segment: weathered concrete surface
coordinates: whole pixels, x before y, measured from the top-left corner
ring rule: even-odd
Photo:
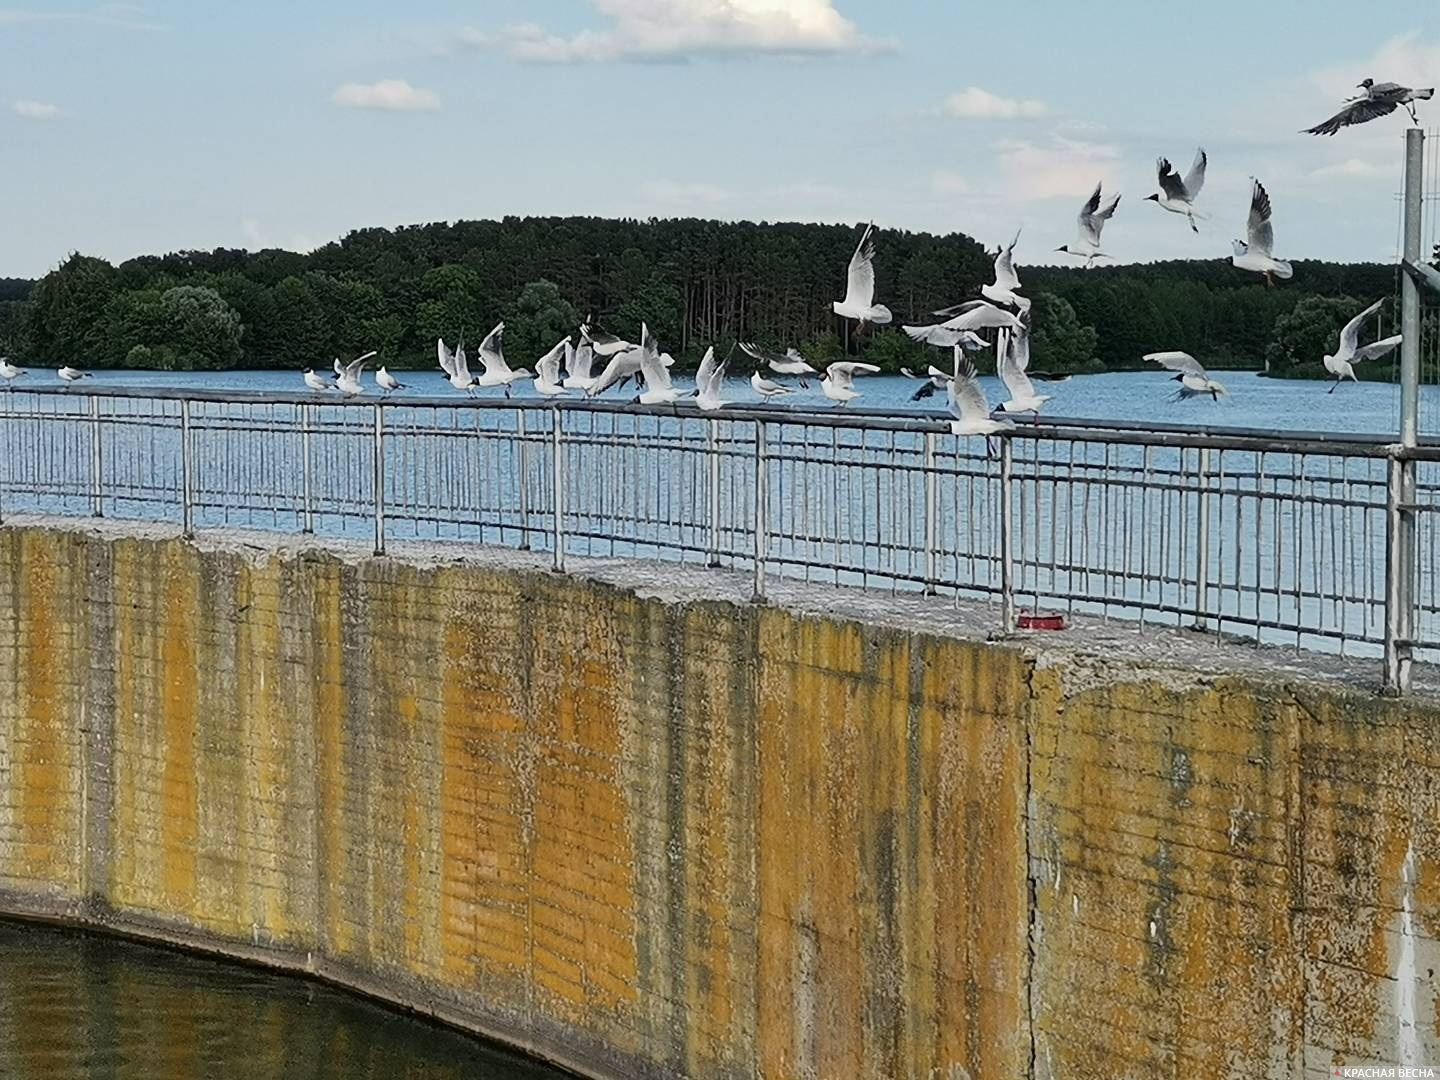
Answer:
[[[1389,702],[1374,698],[1365,668],[1307,662],[1178,635],[1151,635],[1140,663],[1134,631],[1094,626],[1041,641],[986,643],[988,616],[937,602],[777,584],[773,606],[751,607],[736,575],[594,562],[560,578],[519,554],[415,545],[378,560],[343,545],[221,535],[186,543],[164,529],[12,521],[0,534],[0,909],[70,917],[307,969],[520,1044],[595,1076],[1049,1078],[1187,1076],[1329,1077],[1333,1063],[1440,1061],[1434,982],[1440,867],[1435,699]]]

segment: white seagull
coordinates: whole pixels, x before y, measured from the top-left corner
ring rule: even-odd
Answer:
[[[972,331],[988,328],[1004,328],[1019,330],[1024,326],[1015,315],[982,300],[972,300],[947,310],[943,313],[960,312],[944,322],[925,326],[902,326],[903,331],[914,340],[945,348],[960,345],[972,351],[987,347],[985,341]]]
[[[588,320],[579,327],[582,345],[588,343],[596,356],[606,359],[638,347],[634,344],[602,331]]]
[[[764,377],[758,369],[752,375],[750,381],[753,390],[763,398],[768,399],[789,394],[793,392],[790,388]]]
[[[72,384],[82,379],[91,377],[89,373],[80,371],[68,365],[59,369],[56,373],[59,379],[68,384]]]
[[[477,385],[483,387],[503,386],[506,398],[511,396],[513,384],[520,380],[534,377],[527,368],[510,368],[503,354],[503,336],[505,324],[501,320],[480,344],[477,354],[484,366],[484,371],[477,381]]]
[[[335,387],[347,395],[354,396],[363,394],[364,390],[360,380],[366,361],[376,355],[376,351],[370,351],[358,357],[346,365],[342,366],[337,357],[335,364],[338,374]]]
[[[1195,211],[1193,203],[1203,188],[1208,160],[1204,147],[1198,149],[1190,171],[1182,179],[1167,159],[1158,158],[1157,167],[1158,182],[1162,192],[1145,197],[1149,201],[1156,201],[1159,206],[1168,211],[1186,216],[1193,231],[1199,231],[1195,223],[1196,217],[1206,217]]]
[[[645,389],[636,400],[642,405],[672,404],[682,395],[672,384],[669,371],[659,355],[655,340],[650,334],[646,325],[641,323],[640,371],[645,383]]]
[[[873,262],[875,254],[873,222],[867,226],[849,264],[847,276],[847,291],[844,300],[831,303],[836,315],[857,320],[860,332],[868,322],[878,325],[888,324],[892,318],[890,309],[874,303],[875,277]]]
[[[1101,234],[1105,224],[1114,214],[1121,198],[1118,193],[1102,205],[1101,199],[1102,183],[1098,183],[1078,215],[1078,236],[1074,245],[1061,245],[1057,251],[1083,258],[1087,269],[1093,267],[1095,258],[1112,257],[1100,250]]]
[[[982,296],[997,304],[1016,307],[1023,312],[1028,311],[1031,303],[1029,299],[1020,295],[1018,291],[1022,286],[1014,267],[1013,251],[1021,232],[1018,230],[1009,245],[1000,249],[994,261],[994,283],[983,286],[980,291]]]
[[[1367,122],[1392,113],[1397,107],[1404,105],[1410,115],[1412,122],[1418,124],[1418,118],[1413,103],[1418,100],[1430,100],[1434,94],[1434,88],[1414,89],[1391,82],[1377,83],[1371,78],[1366,78],[1358,86],[1364,93],[1348,99],[1338,112],[1320,124],[1308,129],[1304,129],[1303,133],[1334,136],[1341,128]]]
[[[853,387],[853,377],[858,374],[877,374],[881,369],[877,366],[869,363],[845,361],[837,361],[829,364],[820,385],[825,396],[843,406],[860,395]]]
[[[544,397],[556,397],[566,393],[560,382],[561,357],[572,348],[568,334],[538,361],[534,381],[534,390]]]
[[[384,394],[388,395],[393,392],[405,388],[405,384],[400,383],[395,377],[388,372],[387,367],[382,365],[375,373],[375,381]]]
[[[579,346],[567,351],[566,376],[562,384],[566,389],[586,390],[596,381],[592,373],[592,366],[596,356],[592,342],[582,339]]]
[[[13,380],[28,373],[19,368],[6,357],[0,357],[0,378],[5,379],[7,383],[13,383]]]
[[[1027,371],[1030,359],[1030,336],[1028,330],[1012,332],[1000,330],[996,345],[997,373],[1010,394],[1010,399],[999,404],[999,409],[1008,413],[1032,412],[1037,415],[1044,404],[1052,399],[1052,395],[1037,394]]]
[[[306,386],[310,389],[316,391],[328,391],[335,388],[334,382],[325,376],[318,373],[308,368],[303,371],[303,378]]]
[[[604,392],[612,386],[621,385],[638,375],[641,371],[641,351],[639,347],[635,347],[612,355],[600,375],[592,380],[585,390],[587,396],[594,397]]]
[[[1015,424],[1007,420],[993,418],[984,392],[978,381],[977,373],[971,360],[957,347],[954,352],[955,374],[948,387],[948,407],[952,416],[951,431],[955,436],[990,435],[1013,429]]]
[[[1364,347],[1359,346],[1359,330],[1364,321],[1379,310],[1384,302],[1382,298],[1353,318],[1342,329],[1339,336],[1339,346],[1335,354],[1323,356],[1324,368],[1335,377],[1329,393],[1333,393],[1343,379],[1347,378],[1358,381],[1353,368],[1353,364],[1381,357],[1392,350],[1403,341],[1403,335],[1397,335],[1377,341]]]
[[[437,339],[437,353],[439,364],[453,387],[473,396],[474,388],[479,381],[470,373],[462,341],[458,342],[454,351],[449,350],[442,339]]]
[[[706,350],[696,374],[697,397],[697,407],[703,411],[717,411],[729,403],[721,397],[727,362],[723,360],[717,361],[714,348],[713,345]]]
[[[788,348],[783,355],[765,350],[751,342],[741,342],[737,345],[746,355],[768,365],[769,369],[776,374],[799,377],[799,386],[808,387],[808,376],[819,375],[818,370],[811,364],[794,348]]]
[[[1143,355],[1145,361],[1158,363],[1167,369],[1177,372],[1173,379],[1181,384],[1173,400],[1180,400],[1207,394],[1217,401],[1219,397],[1228,393],[1224,385],[1210,378],[1201,364],[1191,355],[1182,351],[1166,351]]]
[[[1251,202],[1247,224],[1247,241],[1233,240],[1232,264],[1237,268],[1261,273],[1265,277],[1267,284],[1273,286],[1275,277],[1290,279],[1293,275],[1292,264],[1273,258],[1274,239],[1271,218],[1271,202],[1261,182],[1252,178]]]

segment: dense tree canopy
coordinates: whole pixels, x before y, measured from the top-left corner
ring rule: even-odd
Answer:
[[[724,353],[737,338],[777,347],[794,345],[821,361],[849,352],[892,368],[939,359],[892,327],[856,332],[832,314],[858,234],[849,227],[810,224],[580,218],[508,218],[357,231],[306,256],[280,250],[189,252],[135,258],[117,266],[77,253],[37,283],[0,279],[0,350],[33,365],[305,368],[375,348],[391,367],[432,366],[436,336],[476,341],[501,319],[507,320],[506,346],[513,363],[529,365],[588,313],[617,333],[633,337],[643,319],[667,349],[690,363],[712,342]],[[1300,334],[1296,326],[1396,293],[1396,270],[1387,265],[1296,262],[1294,279],[1273,289],[1219,259],[1101,268],[1019,267],[1027,294],[1035,299],[1034,363],[1057,370],[1141,367],[1144,352],[1183,348],[1215,367],[1262,367],[1268,360],[1290,373],[1310,373],[1319,332]],[[930,321],[929,312],[972,296],[990,277],[993,256],[968,236],[886,231],[878,234],[877,296],[901,322]]]

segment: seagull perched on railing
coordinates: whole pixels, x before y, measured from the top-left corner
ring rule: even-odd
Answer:
[[[1145,354],[1142,360],[1159,363],[1164,367],[1177,373],[1173,379],[1181,384],[1173,400],[1180,400],[1207,394],[1215,401],[1228,393],[1224,385],[1210,378],[1201,364],[1191,355],[1182,351],[1168,351]]]
[[[544,397],[554,397],[562,395],[566,392],[560,381],[561,358],[572,348],[568,334],[538,361],[534,378],[534,390]]]
[[[1205,218],[1196,212],[1193,204],[1203,188],[1208,160],[1204,147],[1198,149],[1190,171],[1182,179],[1167,159],[1162,157],[1157,161],[1157,175],[1161,192],[1146,197],[1147,201],[1154,201],[1165,210],[1186,216],[1193,231],[1199,232],[1194,220],[1198,217]]]
[[[585,388],[585,393],[590,397],[597,396],[613,386],[622,385],[639,375],[641,368],[640,360],[641,352],[640,347],[634,347],[612,355],[600,375],[592,380],[590,385]]]
[[[767,399],[789,394],[793,392],[790,388],[764,377],[761,371],[757,370],[752,375],[750,381],[753,390],[763,398]]]
[[[954,419],[951,423],[951,432],[957,436],[990,435],[1014,429],[1012,421],[994,418],[972,361],[958,346],[954,352],[955,374],[948,387],[948,408]]]
[[[19,368],[6,357],[0,357],[0,378],[5,379],[7,383],[13,383],[13,380],[28,373]]]
[[[1085,259],[1085,269],[1092,268],[1096,258],[1111,257],[1100,250],[1101,233],[1105,224],[1114,214],[1122,196],[1117,194],[1102,206],[1101,201],[1102,182],[1098,184],[1078,215],[1078,237],[1074,245],[1063,245],[1055,250]]]
[[[875,277],[873,262],[875,254],[874,229],[873,223],[867,226],[849,264],[847,274],[847,291],[844,300],[832,302],[832,309],[838,316],[858,320],[858,330],[862,332],[867,322],[879,325],[888,324],[893,316],[888,308],[874,303]]]
[[[996,347],[997,373],[1010,394],[1009,400],[1002,402],[998,407],[1001,411],[1009,413],[1031,412],[1037,415],[1044,404],[1052,399],[1052,395],[1037,394],[1027,371],[1030,360],[1030,345],[1028,328],[1020,331],[999,330]]]
[[[1274,240],[1269,196],[1260,181],[1252,178],[1251,202],[1247,224],[1247,241],[1233,240],[1232,263],[1236,268],[1258,272],[1264,276],[1268,285],[1273,286],[1275,277],[1288,280],[1293,274],[1292,264],[1273,258]]]
[[[860,395],[853,387],[854,376],[858,374],[878,374],[881,370],[878,366],[868,363],[848,361],[835,361],[828,365],[820,386],[825,396],[842,407]]]
[[[1384,356],[1402,342],[1404,335],[1397,335],[1377,341],[1363,347],[1359,346],[1359,330],[1364,321],[1379,310],[1384,302],[1382,298],[1353,318],[1340,331],[1338,348],[1335,354],[1323,356],[1324,368],[1334,376],[1334,381],[1328,393],[1333,393],[1343,379],[1348,378],[1358,382],[1352,364]]]
[[[316,391],[329,391],[335,389],[335,385],[332,379],[307,367],[302,373],[305,385],[310,389]]]
[[[477,385],[483,387],[502,386],[507,399],[511,396],[513,384],[520,380],[534,377],[527,368],[511,368],[504,357],[503,350],[503,338],[505,323],[501,320],[480,344],[477,354],[484,366],[484,371],[477,381]]]
[[[1001,248],[997,253],[994,263],[994,282],[981,287],[981,295],[996,304],[1018,308],[1022,313],[1029,310],[1031,301],[1017,292],[1022,286],[1014,267],[1013,253],[1021,232],[1018,230],[1008,246]]]
[[[642,322],[639,363],[641,376],[645,384],[645,390],[634,400],[643,405],[671,404],[683,395],[672,384],[668,368],[661,359],[656,341]]]
[[[62,381],[68,384],[72,384],[82,379],[91,377],[90,373],[84,372],[67,365],[57,370],[57,377]]]
[[[593,344],[582,337],[580,344],[567,352],[566,367],[566,376],[562,384],[566,389],[587,390],[595,381],[592,371],[595,354]]]
[[[741,342],[737,345],[746,355],[767,365],[776,374],[799,377],[798,382],[801,387],[809,387],[808,376],[819,375],[818,370],[812,365],[794,348],[788,348],[784,354],[775,353],[761,348],[753,342]]]
[[[363,395],[364,391],[360,378],[367,360],[378,353],[372,350],[358,357],[346,365],[342,365],[336,357],[334,364],[338,376],[335,384],[337,389],[349,396]]]
[[[470,373],[462,339],[453,351],[449,350],[442,339],[437,339],[437,354],[439,364],[453,387],[473,396],[478,380]]]
[[[386,366],[382,366],[375,372],[375,381],[382,391],[387,396],[397,390],[404,389],[406,385],[401,383],[392,375],[388,371]]]
[[[701,411],[717,411],[729,403],[721,397],[727,364],[727,360],[717,360],[714,347],[710,346],[706,351],[696,373],[697,405]]]
[[[1419,124],[1413,102],[1433,98],[1434,88],[1414,89],[1391,82],[1377,83],[1371,78],[1367,78],[1357,85],[1364,93],[1348,99],[1339,111],[1322,123],[1301,133],[1334,136],[1341,128],[1367,122],[1389,114],[1402,105],[1406,108],[1413,123]]]

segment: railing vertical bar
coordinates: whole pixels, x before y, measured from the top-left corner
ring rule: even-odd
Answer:
[[[721,566],[720,480],[721,468],[719,449],[719,420],[710,417],[707,421],[707,454],[708,476],[707,506],[709,540],[709,567]]]
[[[88,399],[89,410],[91,454],[91,503],[92,517],[103,517],[103,467],[101,421],[99,397],[89,394]]]
[[[1195,614],[1197,629],[1205,630],[1208,613],[1208,600],[1211,504],[1209,487],[1210,479],[1211,451],[1208,446],[1199,451],[1197,478],[1198,494],[1197,521]]]
[[[193,494],[194,472],[190,400],[182,399],[180,405],[181,471],[183,535],[187,538],[194,537],[193,520]]]
[[[763,600],[765,595],[765,564],[767,553],[768,476],[767,423],[758,419],[755,423],[755,470],[753,531],[754,535],[754,567],[753,600],[758,601]]]
[[[374,513],[374,554],[383,556],[385,549],[384,485],[385,481],[384,454],[384,432],[383,407],[381,403],[377,402],[372,406],[374,427],[372,454],[372,466]]]
[[[1016,627],[1016,618],[1013,579],[1013,562],[1014,558],[1012,524],[1013,453],[1011,439],[1000,436],[1000,486],[999,499],[1001,563],[1002,631],[1007,634],[1013,633]]]
[[[553,525],[553,569],[557,572],[563,572],[565,567],[564,513],[565,509],[564,492],[565,478],[562,409],[557,405],[552,410],[552,479],[553,497],[552,501]]]
[[[937,434],[931,430],[924,436],[924,554],[925,578],[924,591],[926,595],[935,595],[937,580],[937,553],[938,519],[936,459]]]
[[[517,451],[515,457],[518,475],[518,508],[521,540],[519,546],[520,550],[530,550],[530,536],[528,484],[529,449],[526,437],[525,410],[516,410],[516,439]]]
[[[302,532],[311,535],[314,531],[313,487],[312,472],[312,448],[313,406],[301,403],[300,408],[302,451]]]

